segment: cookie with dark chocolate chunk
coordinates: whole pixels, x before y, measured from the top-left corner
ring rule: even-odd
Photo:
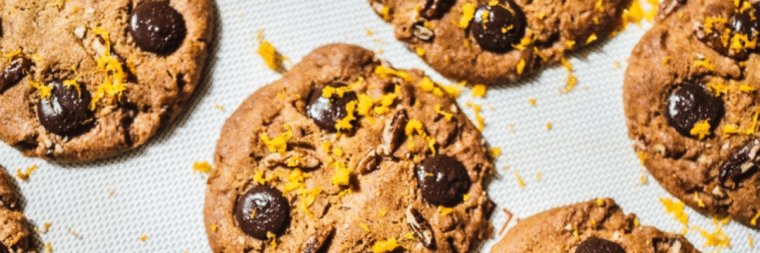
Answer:
[[[0,252],[5,253],[31,253],[36,252],[34,242],[33,227],[22,212],[21,199],[18,189],[13,178],[8,174],[3,166],[0,166],[0,223],[3,224],[3,229],[0,229]]]
[[[758,131],[760,72],[755,68],[760,62],[757,31],[760,26],[760,6],[756,1],[673,0],[664,2],[660,7],[656,22],[632,51],[623,89],[624,103],[630,137],[635,141],[634,147],[650,172],[665,189],[691,207],[706,214],[730,218],[754,227],[760,213],[760,176],[757,167],[759,161],[760,135]]]
[[[180,114],[200,81],[213,29],[211,2],[207,0],[193,1],[182,0],[98,1],[69,0],[56,2],[9,0],[1,5],[0,42],[0,139],[27,156],[34,156],[57,162],[86,162],[114,155],[140,146]]]
[[[524,218],[507,232],[501,240],[492,248],[491,252],[496,253],[564,253],[568,252],[583,253],[611,253],[654,252],[683,253],[697,253],[692,244],[681,235],[663,232],[654,227],[639,225],[635,214],[625,214],[617,204],[611,199],[599,199],[555,208]]]
[[[488,219],[494,206],[485,192],[485,181],[493,172],[493,165],[483,137],[457,106],[449,89],[434,83],[419,70],[396,70],[366,49],[350,45],[334,44],[316,49],[279,80],[262,88],[249,97],[226,122],[217,145],[214,170],[209,177],[204,213],[207,234],[213,252],[373,252],[394,252],[405,249],[410,252],[471,252],[478,243],[491,236],[492,228]]]
[[[395,37],[406,44],[434,69],[450,79],[489,84],[516,80],[521,76],[538,71],[542,67],[559,63],[567,52],[583,48],[606,37],[617,28],[622,12],[629,4],[631,0],[582,0],[564,1],[540,0],[368,0],[371,6],[379,16],[395,27]]]

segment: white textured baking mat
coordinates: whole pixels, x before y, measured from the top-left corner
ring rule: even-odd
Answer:
[[[278,79],[279,75],[267,68],[257,53],[257,31],[264,29],[266,38],[281,52],[296,62],[317,46],[334,42],[352,43],[383,52],[380,56],[399,68],[421,68],[440,82],[448,83],[392,37],[393,28],[376,16],[365,0],[314,0],[310,1],[217,0],[217,40],[206,78],[186,114],[140,149],[117,157],[90,164],[62,166],[24,157],[7,145],[0,143],[0,162],[14,174],[16,169],[38,164],[29,181],[18,183],[27,201],[25,213],[38,226],[51,222],[50,231],[41,235],[42,243],[49,242],[55,252],[209,252],[202,216],[206,176],[200,173],[193,174],[193,161],[212,160],[221,125],[247,96],[259,88]],[[525,217],[549,208],[604,196],[614,197],[625,211],[638,213],[642,224],[653,225],[667,231],[680,232],[682,227],[661,205],[659,197],[672,198],[650,176],[648,185],[640,185],[641,168],[627,136],[622,103],[622,83],[628,55],[648,25],[641,28],[631,25],[628,30],[601,44],[600,48],[571,58],[579,84],[568,94],[560,94],[567,72],[563,67],[550,68],[533,78],[512,85],[489,89],[485,99],[472,99],[467,92],[459,98],[460,105],[472,116],[472,110],[464,105],[469,101],[482,106],[486,125],[484,134],[491,145],[502,149],[503,153],[497,162],[499,177],[490,184],[489,194],[499,206],[492,220],[497,232],[507,217],[502,211],[506,207],[518,217]],[[723,252],[752,252],[747,241],[750,235],[760,240],[759,232],[733,222],[722,228],[731,239],[731,248]],[[710,219],[687,208],[690,225],[697,225],[711,232],[716,229]],[[716,249],[702,246],[706,241],[697,231],[690,231],[686,237],[706,253]],[[525,188],[520,187],[515,172],[523,177]],[[484,253],[497,240],[498,236],[485,244]],[[530,98],[536,98],[536,106],[529,105]]]

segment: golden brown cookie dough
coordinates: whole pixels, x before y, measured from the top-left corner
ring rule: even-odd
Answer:
[[[639,225],[635,214],[624,214],[620,207],[611,199],[599,199],[555,208],[536,214],[518,222],[516,226],[510,229],[500,241],[492,248],[491,253],[571,253],[597,253],[601,252],[618,253],[686,253],[698,252],[683,236],[663,232],[653,227]]]
[[[493,233],[488,219],[494,206],[485,192],[484,182],[494,171],[484,138],[466,117],[445,88],[432,82],[418,70],[396,70],[366,49],[350,45],[334,44],[317,48],[277,81],[260,89],[250,96],[226,122],[217,146],[214,169],[209,178],[204,212],[206,229],[213,252],[329,252],[396,252],[404,249],[410,252],[469,252]]]
[[[670,0],[662,3],[655,23],[632,51],[623,89],[624,103],[629,135],[635,142],[634,147],[650,172],[665,189],[691,207],[705,214],[729,217],[751,226],[760,215],[760,173],[757,173],[758,151],[760,144],[757,131],[758,103],[758,89],[760,85],[760,72],[757,67],[760,61],[756,46],[759,21],[751,16],[757,16],[760,2],[738,1],[738,7],[731,1],[707,0]]]
[[[135,1],[86,1],[80,0],[54,1],[6,0],[0,4],[0,86],[0,139],[27,155],[62,162],[89,161],[117,154],[140,146],[160,129],[168,125],[182,110],[200,79],[212,33],[211,4],[209,0]]]
[[[370,5],[383,18],[394,26],[396,38],[406,44],[433,68],[446,77],[456,80],[465,80],[471,83],[493,83],[516,80],[522,75],[534,72],[545,66],[559,63],[566,52],[582,48],[596,41],[607,37],[617,25],[623,9],[628,6],[630,0],[580,0],[564,1],[542,0],[504,0],[498,1],[480,0],[370,0]]]
[[[29,222],[21,211],[21,197],[18,192],[14,180],[5,170],[1,165],[0,168],[0,224],[3,224],[0,230],[0,252],[7,253],[25,253],[36,252],[33,240],[34,235],[31,232],[31,226]]]

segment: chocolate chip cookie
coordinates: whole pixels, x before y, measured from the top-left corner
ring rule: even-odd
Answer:
[[[532,0],[369,0],[370,4],[380,17],[395,26],[395,37],[405,43],[433,68],[448,78],[476,83],[492,83],[515,80],[521,76],[538,70],[543,66],[555,64],[561,61],[565,52],[582,48],[609,35],[617,25],[623,9],[628,6],[631,0],[574,0],[570,1]]]
[[[550,253],[563,253],[567,252],[584,253],[665,252],[672,253],[697,253],[693,245],[680,235],[663,232],[653,227],[639,225],[635,214],[624,214],[620,207],[611,199],[599,199],[551,209],[534,215],[520,221],[492,248],[491,252],[498,253],[529,253],[533,252]]]
[[[757,124],[760,109],[757,90],[760,86],[760,72],[756,67],[760,62],[757,43],[760,3],[755,1],[669,0],[661,4],[654,25],[643,37],[632,52],[626,73],[623,94],[629,135],[635,142],[634,147],[650,172],[665,189],[694,209],[710,215],[729,216],[737,221],[754,226],[760,214],[760,175],[757,171],[760,146]]]
[[[14,180],[5,170],[1,165],[0,168],[0,224],[3,224],[3,228],[0,231],[0,252],[5,253],[16,253],[35,252],[33,242],[33,235],[30,229],[31,225],[21,211],[21,197],[18,192]]]
[[[182,110],[200,80],[212,33],[211,4],[209,0],[135,1],[84,1],[80,0],[52,1],[6,0],[0,6],[0,128],[0,139],[19,150],[26,156],[35,156],[59,162],[76,162],[89,161],[117,154],[140,146],[160,129],[170,123]]]
[[[493,232],[488,219],[494,206],[485,192],[484,182],[494,171],[483,137],[462,112],[450,94],[453,90],[434,83],[419,70],[398,70],[376,58],[371,51],[351,45],[333,44],[316,49],[277,81],[258,90],[246,100],[224,125],[215,155],[215,169],[209,177],[204,213],[207,234],[213,252],[372,252],[469,252]]]

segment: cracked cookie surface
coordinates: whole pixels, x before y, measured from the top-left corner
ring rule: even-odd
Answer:
[[[395,37],[406,44],[434,69],[446,77],[457,81],[465,80],[471,83],[481,83],[490,84],[507,81],[513,81],[524,75],[537,71],[545,66],[559,63],[566,52],[585,47],[597,40],[605,38],[615,29],[623,9],[628,6],[630,0],[583,0],[563,1],[541,0],[503,0],[499,1],[479,0],[369,0],[371,7],[385,20],[395,26]]]
[[[279,80],[260,89],[250,96],[226,122],[217,145],[214,170],[209,177],[204,214],[207,234],[212,250],[218,252],[467,252],[492,235],[492,228],[488,219],[494,206],[485,192],[485,181],[494,171],[484,139],[443,87],[433,83],[418,70],[396,70],[366,49],[345,44],[334,44],[317,48]]]
[[[606,252],[613,253],[694,253],[698,252],[683,236],[664,232],[649,226],[638,226],[636,214],[625,214],[617,204],[611,199],[599,199],[551,209],[531,216],[520,221],[504,235],[491,251],[495,253],[529,253],[533,252],[554,253],[574,252],[579,253]]]
[[[760,174],[756,172],[760,145],[757,132],[759,74],[757,66],[760,62],[756,36],[760,21],[753,17],[759,15],[760,3],[755,1],[669,0],[661,4],[655,24],[642,38],[631,53],[623,90],[624,106],[630,138],[634,140],[634,147],[643,163],[662,187],[694,209],[713,216],[725,216],[754,227],[760,214]]]
[[[137,1],[133,0],[97,1],[68,0],[55,2],[46,1],[5,0],[0,5],[0,50],[3,56],[0,63],[0,139],[27,155],[59,162],[84,162],[114,155],[140,146],[160,129],[171,123],[182,110],[200,80],[212,34],[211,3],[207,0]]]

